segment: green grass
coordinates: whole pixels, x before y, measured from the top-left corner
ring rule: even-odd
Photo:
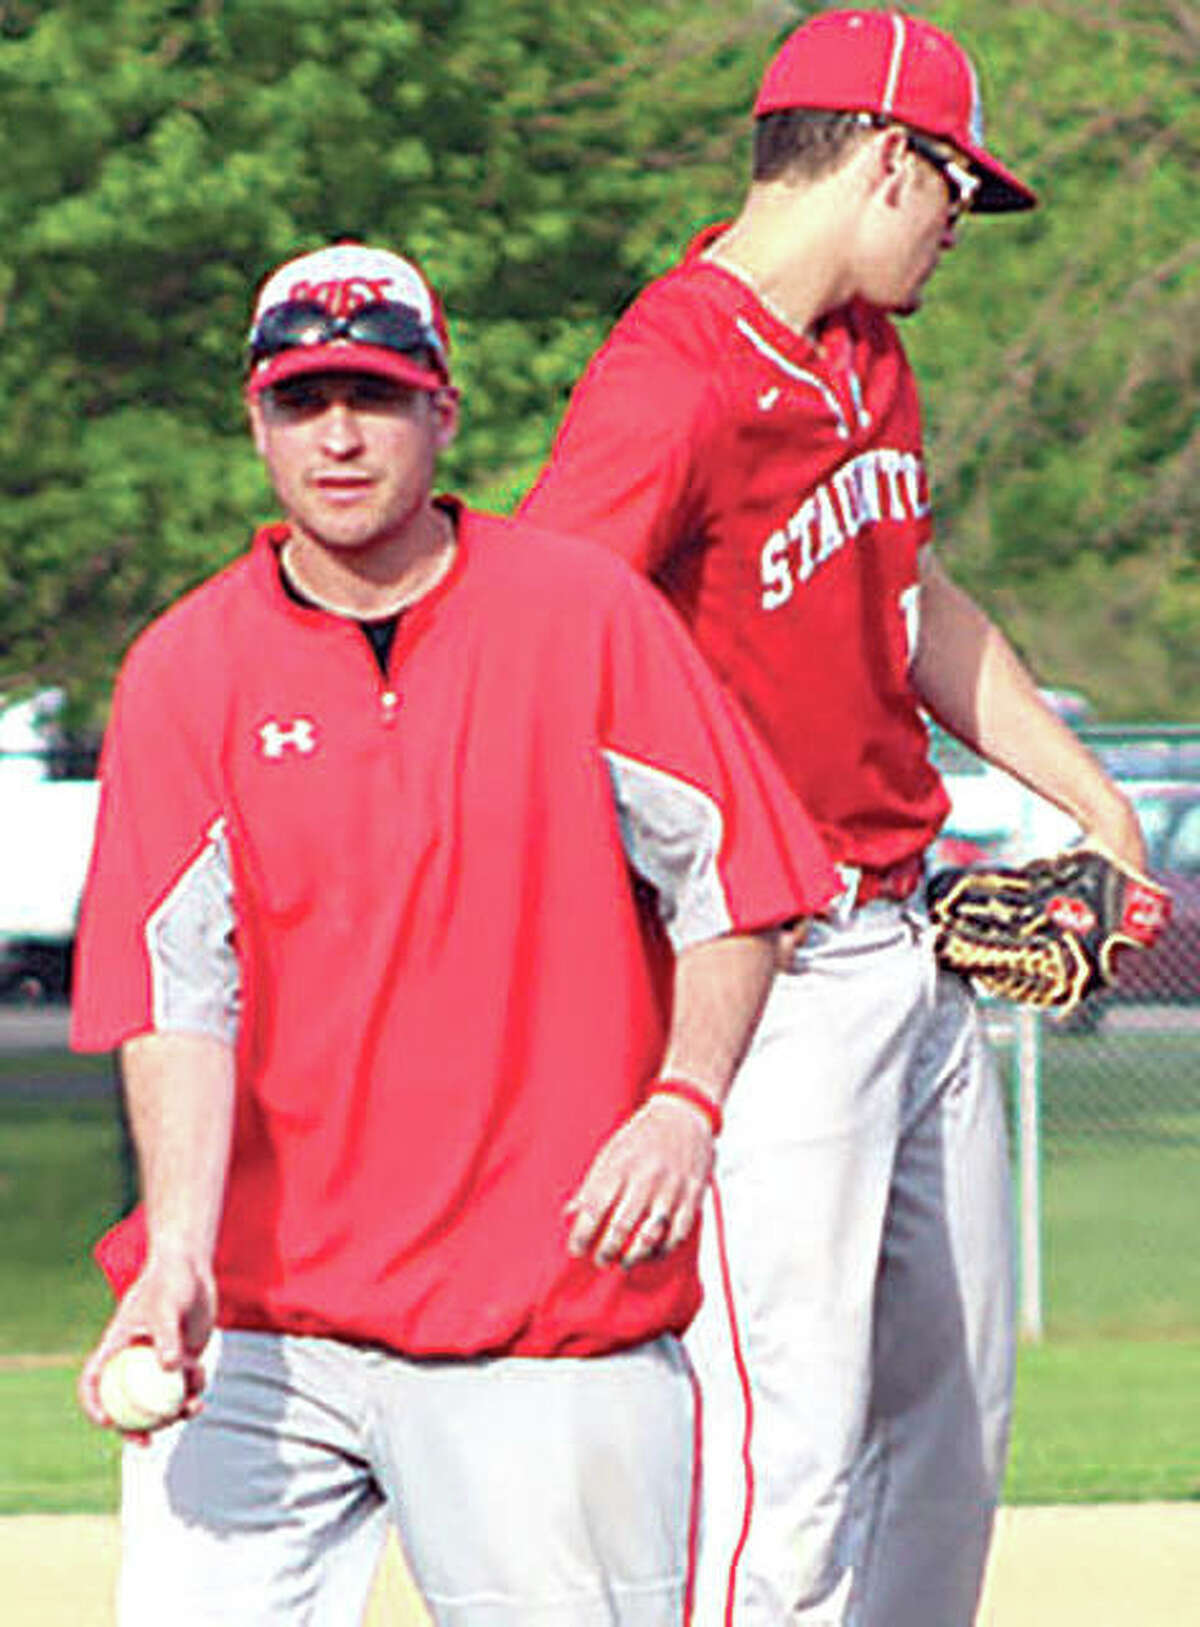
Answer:
[[[1026,1347],[1019,1354],[1015,1424],[1005,1500],[1010,1503],[1042,1503],[1200,1499],[1200,1342],[1183,1343],[1118,1341]],[[116,1509],[119,1449],[115,1440],[86,1423],[73,1397],[78,1361],[51,1368],[0,1368],[0,1513],[106,1512]]]
[[[112,1066],[108,1057],[53,1050],[11,1053],[0,1052],[0,1078],[11,1088],[34,1087],[46,1080],[74,1079],[83,1087],[104,1085],[112,1078]]]
[[[0,1515],[67,1512],[100,1513],[113,1511],[117,1507],[120,1446],[116,1437],[87,1423],[75,1400],[74,1389],[79,1362],[68,1365],[27,1369],[0,1368]]]
[[[1105,1025],[1096,1035],[1060,1036],[1047,1026],[1043,1051],[1042,1146],[1043,1289],[1047,1331],[1054,1340],[1105,1337],[1200,1337],[1200,1250],[1196,1246],[1200,1207],[1197,1171],[1200,1160],[1200,1034],[1120,1031]]]
[[[1200,1499],[1200,1340],[1152,1342],[1106,1340],[1094,1343],[1051,1343],[1023,1348],[1019,1354],[1014,1429],[1005,1501],[1015,1503],[1042,1503]]]
[[[108,1294],[89,1253],[96,1236],[118,1215],[121,1190],[118,1119],[111,1099],[38,1100],[36,1096],[0,1097],[0,1354],[83,1350],[98,1333],[109,1311]]]
[[[1050,1148],[1043,1169],[1043,1278],[1048,1330],[1052,1336],[1073,1338],[1134,1332],[1140,1337],[1177,1337],[1195,1333],[1200,1325],[1200,1182],[1194,1148],[1132,1146],[1128,1148],[1096,1147],[1077,1153]]]
[[[1048,1029],[1043,1051],[1042,1119],[1047,1139],[1067,1145],[1186,1145],[1200,1149],[1200,1032],[1119,1031],[1106,1025],[1093,1035],[1061,1036]]]
[[[1047,1343],[1020,1351],[1014,1440],[1005,1498],[1017,1503],[1200,1498],[1200,1251],[1197,1247],[1197,1147],[1200,1143],[1200,1038],[1131,1036],[1102,1030],[1098,1035],[1046,1038],[1044,1188]],[[104,1060],[44,1055],[0,1060],[0,1173],[0,1512],[110,1511],[117,1496],[117,1444],[87,1424],[73,1399],[78,1362],[108,1316],[109,1297],[89,1255],[96,1236],[118,1213],[123,1191],[118,1123]],[[29,1366],[14,1359],[27,1352],[63,1354],[59,1366]]]

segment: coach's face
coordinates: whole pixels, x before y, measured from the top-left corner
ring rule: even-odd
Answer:
[[[400,538],[430,500],[437,454],[452,442],[457,426],[457,397],[451,388],[427,392],[366,373],[317,373],[290,379],[249,398],[252,432],[283,509],[293,528],[328,550],[362,552]]]

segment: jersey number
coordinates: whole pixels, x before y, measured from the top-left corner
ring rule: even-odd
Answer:
[[[907,662],[910,667],[916,653],[919,635],[920,611],[920,584],[914,584],[901,592],[899,596],[899,606],[904,623],[907,649]]]

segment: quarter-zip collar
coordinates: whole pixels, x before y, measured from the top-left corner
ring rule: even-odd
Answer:
[[[303,618],[305,626],[312,627],[315,619],[334,625],[341,623],[355,626],[360,618],[335,613],[315,604],[301,601],[286,591],[280,578],[279,553],[291,533],[287,521],[276,521],[260,526],[253,539],[254,577],[259,590],[266,593],[274,608],[283,610],[292,617]],[[448,515],[454,528],[456,546],[453,558],[446,572],[427,592],[404,608],[404,624],[427,621],[460,578],[465,567],[469,544],[466,534],[469,530],[461,501],[446,494],[435,499],[436,506]]]

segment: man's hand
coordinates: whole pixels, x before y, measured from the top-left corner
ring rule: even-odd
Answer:
[[[121,1050],[121,1068],[146,1204],[100,1241],[124,1235],[120,1261],[99,1259],[119,1295],[119,1306],[81,1372],[76,1392],[85,1414],[100,1427],[113,1427],[99,1396],[99,1375],[106,1361],[124,1346],[140,1341],[152,1344],[164,1369],[183,1371],[189,1395],[184,1416],[199,1410],[203,1378],[200,1358],[215,1323],[216,1291],[212,1266],[232,1130],[235,1070],[232,1044],[203,1033],[150,1032],[126,1041]],[[148,1436],[131,1432],[127,1439],[145,1441]]]
[[[212,1276],[181,1256],[156,1257],[152,1255],[116,1309],[99,1342],[82,1367],[76,1393],[88,1419],[101,1427],[114,1427],[100,1400],[99,1383],[102,1368],[117,1351],[138,1341],[152,1344],[164,1368],[183,1371],[188,1397],[182,1416],[191,1416],[200,1410],[205,1378],[200,1358],[214,1326],[216,1298]],[[129,1433],[126,1438],[144,1445],[149,1439],[149,1433]]]
[[[714,1133],[720,1123],[720,1106],[766,1001],[784,939],[780,930],[728,934],[692,944],[676,957],[670,1032],[658,1073],[659,1089],[609,1137],[565,1210],[572,1221],[567,1247],[578,1257],[590,1257],[597,1265],[632,1265],[667,1254],[689,1236],[698,1219],[703,1195],[712,1171]],[[711,1111],[688,1097],[692,1092],[711,1101]],[[683,1095],[671,1090],[687,1084]]]
[[[1136,808],[1129,797],[1118,787],[1113,785],[1109,796],[1101,800],[1085,824],[1085,842],[1106,851],[1127,868],[1143,873],[1148,867],[1148,855]]]
[[[598,1152],[578,1190],[565,1208],[573,1222],[567,1244],[572,1255],[592,1258],[597,1265],[621,1264],[628,1267],[666,1254],[688,1237],[697,1221],[713,1161],[713,1133],[703,1114],[684,1099],[657,1093],[619,1127]]]

